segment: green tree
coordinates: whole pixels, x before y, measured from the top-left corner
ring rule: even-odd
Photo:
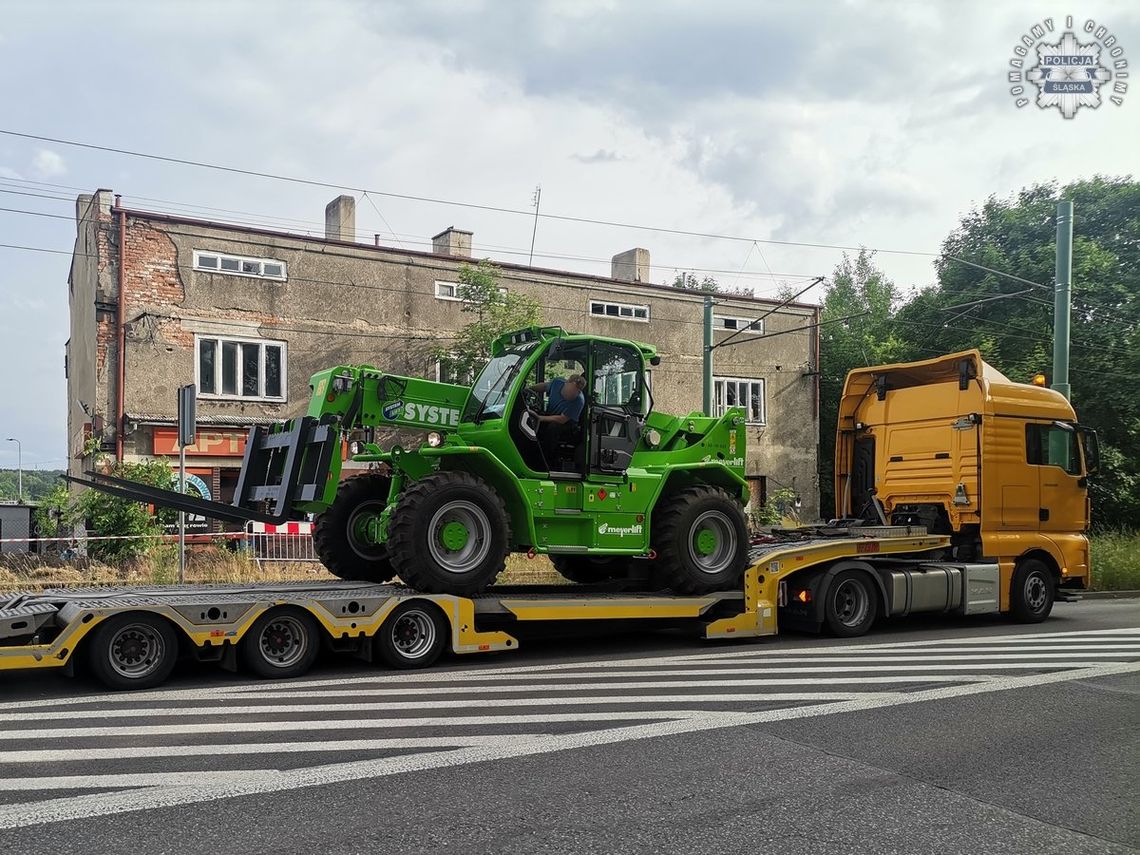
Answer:
[[[59,478],[62,470],[45,470],[25,469],[22,474],[23,488],[23,497],[26,502],[37,502],[47,495],[60,483]],[[19,471],[15,469],[0,469],[0,501],[16,501],[19,494]]]
[[[157,536],[163,534],[163,526],[170,524],[176,519],[177,513],[165,508],[156,515],[144,504],[115,497],[99,491],[88,489],[81,492],[73,504],[68,515],[69,521],[82,523],[93,536],[124,538],[120,540],[91,540],[87,552],[93,557],[109,563],[115,563],[140,556],[160,543]],[[171,488],[173,479],[170,463],[164,459],[154,459],[136,463],[116,463],[110,472],[114,476],[158,487]]]
[[[900,297],[895,285],[874,264],[872,253],[863,248],[854,258],[845,253],[829,281],[825,282],[821,311],[820,344],[820,474],[821,516],[826,518],[835,514],[834,479],[835,436],[839,401],[846,376],[851,369],[896,361],[905,351],[905,342],[897,333],[892,322]]]
[[[708,275],[698,278],[694,273],[684,272],[678,272],[670,284],[672,287],[685,290],[719,294],[751,297],[755,295],[752,289],[743,287],[722,286],[714,277]]]
[[[541,323],[541,307],[533,298],[512,291],[499,284],[499,268],[488,260],[482,260],[475,266],[465,265],[459,270],[457,295],[462,301],[462,311],[476,317],[460,329],[449,346],[436,348],[434,354],[444,368],[442,375],[453,382],[470,382],[491,356],[491,343],[504,333]]]
[[[1059,187],[1055,184],[1034,185],[1007,199],[991,198],[967,215],[945,242],[937,266],[938,286],[919,293],[897,313],[895,330],[908,341],[903,355],[916,359],[976,346],[990,363],[1012,380],[1026,382],[1037,372],[1051,372],[1056,204],[1063,198],[1074,202],[1073,302],[1070,375],[1073,403],[1082,422],[1098,430],[1103,448],[1103,471],[1090,485],[1097,525],[1134,526],[1140,515],[1140,270],[1140,183],[1127,178],[1096,177]],[[965,262],[1000,270],[1046,288],[994,274]]]

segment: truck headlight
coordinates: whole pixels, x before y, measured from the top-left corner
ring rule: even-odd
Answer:
[[[427,442],[428,446],[433,448],[438,447],[443,444],[443,435],[435,430],[427,434]]]

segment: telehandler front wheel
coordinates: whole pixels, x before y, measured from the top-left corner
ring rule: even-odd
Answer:
[[[332,505],[316,519],[313,535],[314,545],[318,558],[329,571],[342,579],[381,583],[391,580],[395,574],[389,559],[386,545],[378,542],[377,536],[380,516],[387,504],[390,482],[388,477],[379,473],[369,473],[345,479],[339,486]]]
[[[511,541],[509,516],[501,498],[486,482],[466,472],[444,471],[424,477],[405,488],[394,510],[389,528],[388,549],[394,567],[403,581],[413,588],[424,592],[470,595],[486,588],[503,569]]]
[[[747,527],[743,509],[739,502],[723,490],[709,486],[688,487],[663,501],[652,520],[653,546],[656,551],[655,574],[661,583],[678,593],[696,594],[738,587],[747,563],[748,549]]]

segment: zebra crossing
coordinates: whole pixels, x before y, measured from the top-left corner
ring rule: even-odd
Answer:
[[[378,671],[347,677],[252,683],[125,694],[80,695],[35,702],[0,702],[0,829],[176,805],[764,722],[821,716],[1140,671],[1140,627],[1076,632],[1050,632],[862,644],[819,643],[806,649],[766,644],[716,648],[675,655],[396,673]]]

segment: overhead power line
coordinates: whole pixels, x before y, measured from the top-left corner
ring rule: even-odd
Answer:
[[[877,253],[950,259],[981,270],[1050,291],[1051,287],[945,253],[811,242],[780,240],[683,229],[553,213],[538,213],[528,210],[366,188],[340,183],[230,166],[202,161],[28,133],[0,128],[0,134],[13,137],[222,172],[226,173],[288,182],[304,186],[317,187],[404,200],[565,222],[647,231],[671,235],[762,244],[851,251],[871,250]]]

